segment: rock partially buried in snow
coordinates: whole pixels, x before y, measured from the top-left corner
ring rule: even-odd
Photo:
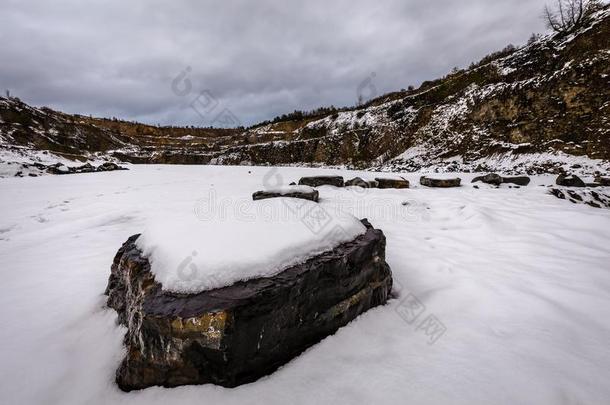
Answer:
[[[484,183],[493,185],[498,186],[503,183],[503,177],[495,173],[491,173],[484,176],[480,176],[476,177],[472,180],[472,183],[478,182],[482,182]]]
[[[168,387],[190,384],[213,383],[229,387],[251,382],[274,371],[309,347],[348,323],[364,311],[386,302],[392,286],[391,270],[385,261],[385,238],[382,231],[375,229],[364,220],[365,233],[325,253],[321,253],[270,277],[252,279],[221,288],[190,294],[166,292],[153,275],[150,261],[137,246],[138,235],[129,238],[115,256],[106,292],[109,306],[118,312],[119,322],[128,328],[125,340],[127,353],[115,376],[120,388],[127,391],[157,385]]]
[[[344,187],[344,181],[343,177],[339,176],[312,176],[310,177],[302,177],[299,181],[298,185],[304,185],[313,187],[317,187],[327,185],[338,187]]]
[[[377,183],[377,187],[381,189],[406,189],[410,187],[409,181],[403,178],[398,179],[392,178],[374,178]]]
[[[526,186],[530,183],[531,179],[527,176],[509,177],[503,177],[495,173],[491,173],[484,176],[475,177],[472,181],[472,183],[478,182],[480,181],[484,183],[493,185],[498,186],[506,183],[515,184],[519,186]]]
[[[319,192],[313,188],[308,186],[289,186],[285,187],[280,187],[267,189],[253,193],[253,201],[272,198],[285,197],[303,199],[318,202],[319,196]]]
[[[367,181],[359,177],[355,177],[355,178],[349,180],[345,182],[345,186],[348,187],[353,187],[370,188],[374,188],[378,187],[378,182],[376,181]]]
[[[570,189],[562,189],[552,188],[549,193],[560,199],[567,200],[576,204],[586,204],[595,208],[610,208],[610,196],[603,193],[585,189],[576,190]]]
[[[461,184],[461,178],[445,179],[435,179],[424,176],[420,177],[420,184],[427,187],[444,188],[459,187]]]
[[[557,177],[556,181],[556,184],[561,186],[572,187],[586,187],[586,183],[579,177],[575,175],[568,175],[561,174]]]
[[[515,177],[504,177],[503,179],[503,183],[511,183],[520,186],[528,186],[531,181],[531,179],[527,176],[519,176]]]
[[[111,162],[106,162],[101,165],[97,167],[94,166],[89,163],[79,166],[73,166],[69,167],[59,163],[52,165],[47,166],[40,164],[33,164],[41,170],[45,169],[47,173],[52,174],[57,174],[61,175],[66,174],[76,174],[87,173],[102,172],[120,170],[128,170],[127,168],[123,167]]]
[[[602,186],[610,186],[610,177],[595,176],[595,182],[601,185]]]

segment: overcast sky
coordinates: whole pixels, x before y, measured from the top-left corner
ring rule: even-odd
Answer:
[[[0,87],[34,105],[44,105],[67,112],[117,117],[151,123],[208,126],[224,111],[246,126],[296,109],[307,110],[327,105],[343,106],[356,104],[359,92],[366,98],[440,77],[456,66],[462,67],[510,43],[523,44],[533,32],[546,31],[540,14],[546,0],[342,0],[336,1],[248,0],[238,1],[164,0],[52,0],[0,0]]]

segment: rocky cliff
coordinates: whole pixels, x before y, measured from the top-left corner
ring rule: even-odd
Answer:
[[[545,36],[523,47],[507,51],[438,80],[424,83],[419,89],[388,94],[355,108],[292,120],[285,120],[246,129],[217,129],[156,127],[122,121],[67,115],[50,110],[33,108],[13,99],[0,99],[0,141],[3,149],[45,149],[70,157],[108,156],[135,163],[254,164],[342,165],[383,170],[417,170],[431,166],[441,170],[493,170],[537,172],[556,171],[567,165],[607,169],[610,152],[610,9],[606,7],[591,18],[588,24],[573,33]]]

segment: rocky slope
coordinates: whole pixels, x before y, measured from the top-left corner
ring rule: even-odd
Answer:
[[[111,157],[133,163],[253,164],[341,165],[382,170],[420,170],[428,168],[445,171],[496,170],[519,172],[551,172],[574,168],[590,171],[607,170],[610,151],[610,9],[606,6],[584,27],[570,34],[547,36],[521,48],[505,52],[495,59],[488,58],[466,70],[455,72],[439,80],[424,83],[419,89],[388,94],[356,108],[293,120],[286,120],[245,129],[215,129],[156,127],[121,121],[67,115],[50,110],[33,108],[13,99],[0,99],[0,142],[3,149],[19,152],[45,149],[70,158]]]

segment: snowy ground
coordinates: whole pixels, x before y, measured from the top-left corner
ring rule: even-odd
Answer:
[[[459,189],[372,190],[320,188],[321,206],[344,209],[384,230],[388,239],[387,260],[392,268],[399,298],[368,312],[267,378],[232,390],[210,385],[170,389],[156,388],[125,394],[114,385],[114,372],[122,357],[123,329],[115,325],[116,313],[105,308],[103,293],[114,253],[127,237],[142,230],[147,219],[175,210],[193,213],[193,220],[222,220],[223,212],[247,205],[253,190],[297,180],[300,176],[337,171],[292,168],[280,169],[237,167],[133,166],[130,171],[75,175],[0,179],[0,359],[0,403],[13,404],[195,404],[274,403],[507,404],[602,404],[610,398],[610,252],[610,211],[566,202],[547,194],[546,184],[552,184],[554,177],[537,176],[528,188],[473,188],[464,174],[465,186]],[[416,185],[418,175],[405,175]],[[346,176],[371,173],[341,173]]]

